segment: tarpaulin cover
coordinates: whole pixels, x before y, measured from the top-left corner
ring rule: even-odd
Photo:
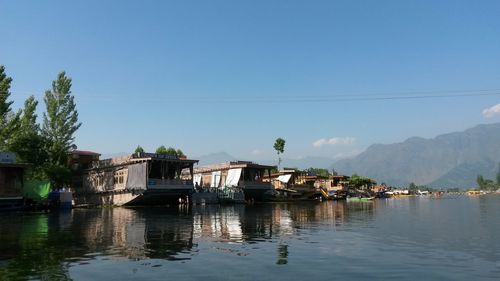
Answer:
[[[286,174],[288,175],[281,175],[278,177],[278,181],[282,182],[283,183],[288,183],[291,177],[291,174]]]
[[[146,189],[147,175],[147,163],[136,163],[138,164],[129,165],[128,168],[128,173],[126,187],[128,189],[142,189],[142,190]]]
[[[49,191],[51,186],[49,181],[30,180],[25,182],[24,187],[23,193],[25,198],[30,199],[36,200],[40,200],[48,198]]]
[[[228,172],[228,173],[225,184],[226,187],[231,187],[238,186],[238,182],[239,182],[242,170],[243,169],[240,168],[236,169],[230,169]]]
[[[202,174],[194,174],[193,179],[193,185],[196,186],[196,185],[201,186],[202,176]]]
[[[211,184],[210,187],[218,187],[220,182],[221,176],[221,171],[216,171],[212,172]]]

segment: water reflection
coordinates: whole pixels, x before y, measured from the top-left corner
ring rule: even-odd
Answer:
[[[211,241],[217,243],[251,244],[273,239],[279,237],[281,242],[275,247],[278,254],[277,264],[286,264],[289,253],[289,246],[284,242],[284,238],[299,235],[299,231],[315,221],[339,227],[351,220],[368,219],[373,215],[374,204],[347,204],[343,202],[325,202],[327,203],[279,204],[266,204],[251,206],[243,205],[221,206],[216,205],[196,206],[189,208],[166,208],[138,209],[116,208],[88,210],[83,209],[51,214],[17,214],[13,216],[0,215],[0,223],[4,226],[0,230],[0,276],[67,279],[68,264],[85,264],[96,257],[103,256],[117,260],[135,260],[150,259],[183,260],[192,258],[189,254],[196,248],[196,241]]]
[[[297,261],[306,264],[315,261],[324,261],[324,267],[315,263],[315,271],[326,273],[332,269],[326,265],[347,263],[354,260],[360,264],[373,261],[375,256],[385,262],[396,256],[409,266],[416,261],[425,261],[445,264],[451,261],[462,266],[467,265],[465,258],[475,257],[484,262],[497,262],[500,258],[500,246],[497,241],[500,234],[500,201],[498,197],[481,197],[444,200],[419,199],[385,200],[353,203],[343,202],[327,202],[281,203],[253,205],[195,206],[188,208],[139,208],[135,209],[119,208],[86,210],[82,209],[52,214],[0,214],[0,280],[27,279],[69,280],[72,267],[86,266],[107,261],[111,264],[125,264],[136,261],[155,260],[155,265],[182,263],[200,266],[216,264],[217,259],[250,268],[250,264],[268,263],[289,270],[301,268]]]

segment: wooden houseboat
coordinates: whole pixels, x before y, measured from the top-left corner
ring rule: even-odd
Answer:
[[[316,193],[316,189],[314,185],[315,181],[311,179],[309,175],[305,172],[295,169],[286,168],[276,173],[272,173],[270,177],[265,177],[264,180],[265,181],[271,182],[274,188],[274,199],[279,201],[284,200],[300,200],[313,199]]]
[[[77,168],[76,175],[73,180],[74,198],[77,205],[89,204],[94,205],[163,205],[186,200],[193,193],[193,165],[199,161],[182,158],[172,155],[149,153],[136,153],[128,156],[102,160],[96,160],[94,154],[94,159],[90,162],[82,163],[78,161],[73,161],[73,167]],[[78,155],[72,159],[82,159],[82,155]],[[89,152],[83,153],[88,156]],[[78,169],[81,165],[82,169]]]
[[[241,190],[244,194],[245,201],[265,201],[269,199],[271,195],[272,187],[271,183],[263,180],[265,176],[270,177],[271,169],[275,168],[275,166],[262,165],[247,161],[235,161],[233,162],[205,166],[194,169],[195,185],[199,187],[202,191],[207,190],[214,192],[226,191],[234,194]]]
[[[5,210],[15,210],[23,208],[24,204],[23,196],[24,176],[25,171],[29,166],[29,164],[21,163],[16,163],[16,158],[14,153],[10,152],[0,152],[0,211]]]

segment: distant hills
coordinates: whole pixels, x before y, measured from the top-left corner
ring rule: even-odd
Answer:
[[[335,161],[333,158],[323,157],[315,157],[309,156],[298,159],[286,158],[282,158],[282,167],[288,167],[293,168],[306,169],[311,167],[320,168],[328,168]],[[231,161],[242,160],[244,161],[249,159],[239,159],[225,152],[216,152],[218,153],[213,153],[196,157],[194,159],[200,160],[199,165],[205,165],[228,162]],[[254,161],[260,164],[271,165],[277,165],[277,158],[273,159],[258,161]]]
[[[462,132],[444,134],[432,139],[427,139],[416,137],[411,138],[401,143],[383,145],[377,144],[368,147],[366,151],[351,159],[338,160],[332,167],[340,173],[350,175],[354,173],[374,178],[378,181],[393,185],[407,185],[412,182],[421,185],[426,185],[436,187],[460,187],[464,188],[476,186],[476,178],[479,173],[486,178],[494,179],[498,169],[498,162],[500,162],[500,123],[480,125]]]
[[[196,157],[191,157],[194,159],[199,160],[199,161],[198,165],[202,166],[207,165],[221,163],[223,163],[236,160],[236,158],[232,156],[225,152],[216,152],[218,153],[213,153]]]

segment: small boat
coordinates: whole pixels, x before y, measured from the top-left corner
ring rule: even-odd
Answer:
[[[347,201],[350,202],[372,202],[375,197],[347,197]]]

